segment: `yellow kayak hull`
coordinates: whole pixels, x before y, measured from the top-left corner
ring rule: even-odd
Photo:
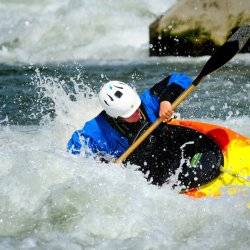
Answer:
[[[189,120],[179,120],[175,119],[170,122],[170,124],[175,125],[187,127],[198,131],[206,135],[216,142],[219,146],[223,154],[224,158],[224,166],[222,166],[220,175],[212,181],[207,184],[200,187],[185,192],[185,194],[190,196],[199,198],[202,197],[213,197],[220,196],[222,192],[230,194],[234,194],[240,192],[249,191],[250,183],[249,176],[250,178],[250,139],[242,135],[227,128],[217,125],[201,122]]]

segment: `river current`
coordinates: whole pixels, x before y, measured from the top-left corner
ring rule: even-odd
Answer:
[[[94,1],[91,5],[86,1],[47,1],[43,4],[38,1],[0,1],[1,14],[0,34],[0,176],[0,249],[248,249],[250,228],[249,192],[230,197],[225,190],[220,198],[194,199],[179,194],[166,185],[160,188],[149,184],[135,166],[119,167],[114,164],[106,164],[97,162],[90,158],[71,156],[66,150],[66,144],[73,131],[78,128],[101,111],[97,96],[99,86],[109,80],[119,80],[133,84],[140,93],[172,72],[185,72],[195,78],[209,57],[189,58],[180,57],[148,58],[147,35],[147,27],[161,11],[170,7],[176,1],[105,1]],[[178,108],[177,112],[180,117],[214,123],[226,126],[250,138],[250,58],[249,54],[239,55],[219,70],[211,74],[201,83],[196,91]],[[117,25],[116,29],[111,29],[113,22]]]

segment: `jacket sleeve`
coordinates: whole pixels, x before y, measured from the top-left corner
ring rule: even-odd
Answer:
[[[107,163],[120,156],[120,152],[110,152],[109,153],[107,149],[100,148],[100,146],[95,140],[90,137],[84,135],[81,130],[78,130],[74,132],[72,136],[68,142],[67,147],[68,152],[69,152],[75,155],[79,155],[82,151],[83,152],[85,157],[90,157],[97,158],[102,162],[103,162]],[[85,148],[84,149],[84,150],[81,149]]]
[[[70,139],[67,144],[67,148],[68,152],[69,152],[76,155],[79,154],[80,154],[82,148],[85,147],[86,149],[90,149],[92,153],[96,153],[98,151],[94,141],[90,138],[84,136],[82,132],[84,132],[81,130],[76,130],[72,135]]]
[[[75,131],[68,142],[67,147],[68,152],[74,154],[78,154],[83,153],[85,157],[95,157],[108,159],[114,157],[118,157],[125,151],[129,144],[127,138],[124,137],[109,124],[106,119],[102,112],[98,116],[85,123],[81,129]]]
[[[67,150],[73,154],[79,154],[82,147],[82,144],[80,140],[80,131],[78,130],[74,132],[71,137],[67,144]]]
[[[170,102],[173,103],[178,96],[191,85],[192,81],[192,79],[187,75],[183,73],[172,73],[170,75],[154,85],[150,90],[150,91],[153,95],[158,96],[160,102],[165,100]]]

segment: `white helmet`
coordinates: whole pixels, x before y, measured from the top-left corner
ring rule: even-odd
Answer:
[[[102,106],[106,113],[112,117],[117,118],[118,116],[120,117],[127,118],[131,116],[139,107],[141,103],[140,97],[139,96],[135,90],[126,84],[122,82],[118,81],[111,81],[107,83],[101,88],[101,89],[99,93],[99,99]]]

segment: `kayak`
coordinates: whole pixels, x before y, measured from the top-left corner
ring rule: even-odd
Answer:
[[[226,192],[231,195],[235,194],[239,192],[249,192],[250,182],[249,178],[250,176],[250,139],[228,128],[217,125],[196,121],[188,120],[184,120],[174,119],[168,124],[180,126],[192,129],[197,131],[205,135],[214,141],[219,147],[223,155],[224,160],[223,165],[220,169],[220,174],[214,179],[208,183],[200,186],[196,188],[193,188],[183,192],[185,194],[189,196],[197,198],[206,197],[214,197],[219,196]]]

